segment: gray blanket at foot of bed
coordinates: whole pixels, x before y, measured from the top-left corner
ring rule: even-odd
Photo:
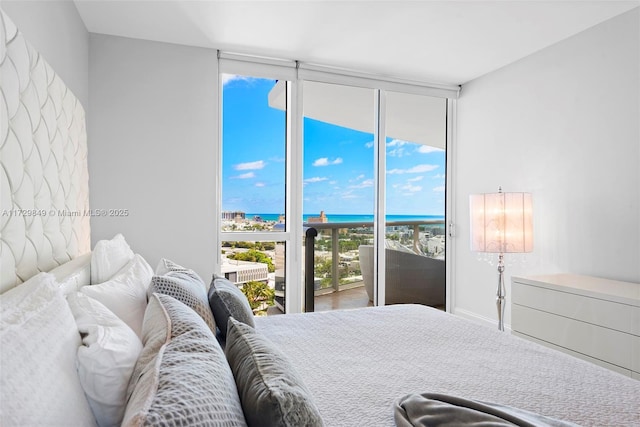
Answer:
[[[576,424],[561,421],[512,407],[466,399],[448,395],[433,393],[425,393],[421,394],[410,394],[398,400],[395,405],[394,414],[395,422],[398,427],[411,427],[422,426],[426,427],[465,426],[496,426],[547,427],[576,427]]]

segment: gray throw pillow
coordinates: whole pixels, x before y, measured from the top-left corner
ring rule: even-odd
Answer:
[[[209,328],[193,310],[170,296],[155,293],[150,296],[143,324],[143,337],[144,347],[138,359],[129,384],[128,401],[122,425],[127,427],[148,425],[173,427],[182,426],[246,426],[242,409],[233,376],[222,350]]]
[[[249,426],[297,427],[302,426],[322,426],[323,422],[310,393],[299,376],[284,355],[265,337],[260,335],[250,327],[230,317],[225,352],[236,382],[246,421]]]
[[[167,271],[164,275],[154,275],[151,280],[148,293],[161,293],[175,298],[188,306],[201,316],[214,334],[216,334],[216,324],[208,302],[206,286],[196,273],[190,270],[177,266],[181,269]]]
[[[228,326],[228,318],[232,317],[241,322],[253,327],[255,326],[253,312],[246,297],[238,287],[225,278],[214,278],[211,284],[208,295],[210,308],[212,312],[221,334],[225,338]]]
[[[170,272],[182,272],[193,278],[193,279],[203,283],[204,285],[204,282],[199,275],[192,270],[184,267],[172,261],[165,258],[162,258],[157,266],[155,271],[155,275],[161,276],[166,275]]]

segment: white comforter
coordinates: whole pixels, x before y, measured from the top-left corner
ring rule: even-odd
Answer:
[[[484,327],[428,307],[413,305],[398,305],[363,309],[258,318],[256,323],[259,331],[269,337],[288,357],[312,393],[327,426],[393,426],[393,401],[410,393],[435,392],[508,405],[587,426],[640,426],[640,382],[561,353],[501,332]]]

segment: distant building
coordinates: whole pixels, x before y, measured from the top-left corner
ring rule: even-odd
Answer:
[[[326,223],[329,221],[328,220],[324,212],[325,211],[321,211],[319,217],[309,217],[307,221],[309,223]]]
[[[283,312],[285,312],[286,303],[285,290],[286,284],[285,286],[284,270],[280,269],[275,271],[275,280],[274,289],[275,295],[274,302],[276,306]]]
[[[223,211],[222,214],[222,219],[231,220],[235,220],[240,219],[245,220],[246,216],[245,212],[239,211]]]
[[[427,251],[431,256],[436,257],[444,255],[445,247],[445,236],[434,236],[427,239]]]
[[[266,283],[268,282],[268,268],[267,264],[244,261],[229,260],[225,258],[225,262],[221,267],[221,272],[223,276],[231,282],[239,286],[250,281],[258,281]]]
[[[435,227],[431,229],[431,235],[434,236],[443,236],[445,235],[445,231],[444,227]]]

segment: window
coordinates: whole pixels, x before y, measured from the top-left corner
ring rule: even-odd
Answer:
[[[256,303],[254,311],[265,311],[267,302],[275,302],[279,310],[286,312],[286,297],[287,247],[290,243],[290,234],[287,228],[287,180],[288,121],[286,104],[288,85],[286,81],[243,74],[224,73],[220,75],[222,116],[221,125],[221,168],[219,234],[220,249],[217,270],[229,280],[248,293],[250,289],[263,289],[265,285],[273,291],[270,297],[265,297],[264,304]],[[282,86],[283,104],[278,106],[270,105],[269,100],[279,82]]]
[[[273,108],[269,106],[268,97],[278,82],[274,80],[247,76],[223,74],[222,99],[222,209],[220,228],[222,232],[255,232],[283,230],[285,220],[286,174],[285,162],[286,144],[286,113],[284,109]],[[284,92],[286,90],[285,82],[281,82]]]
[[[313,286],[315,290],[317,308],[323,295],[362,287],[363,305],[394,303],[395,277],[416,265],[437,261],[440,284],[444,278],[444,233],[446,162],[447,96],[456,96],[450,89],[432,89],[302,68],[286,61],[250,60],[223,57],[220,61],[221,102],[220,177],[218,200],[219,223],[217,268],[238,285],[259,281],[274,289],[282,311],[298,312],[304,309],[303,260],[303,225],[316,228]],[[414,254],[418,259],[407,267],[388,250]]]

